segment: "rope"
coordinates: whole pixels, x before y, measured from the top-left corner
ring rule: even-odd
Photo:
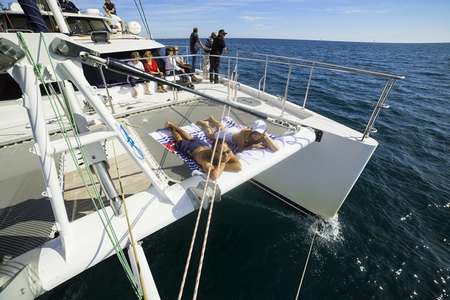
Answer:
[[[134,238],[130,220],[126,203],[125,199],[124,190],[119,170],[118,162],[116,152],[114,141],[112,141],[112,145],[115,162],[117,175],[120,188],[122,204],[123,204],[124,212],[126,219],[129,238],[135,260],[136,266],[143,295],[144,300],[150,299],[149,298],[144,287],[145,283],[144,279],[142,275],[140,264],[137,254],[136,245],[136,241]]]
[[[183,293],[185,285],[187,275],[189,268],[193,250],[194,245],[202,212],[202,209],[204,202],[209,180],[210,179],[211,167],[208,171],[202,196],[200,206],[198,211],[193,233],[190,245],[183,275],[182,280],[180,287],[178,296],[178,300],[181,300]],[[218,143],[218,138],[216,138],[213,148],[213,155],[215,151]],[[224,117],[225,113],[226,106],[224,105],[221,115],[221,119]],[[213,160],[213,156],[212,154],[210,162],[212,164]],[[219,137],[219,134],[216,135]],[[220,127],[219,130],[220,133]]]
[[[206,250],[206,248],[209,232],[212,215],[214,204],[215,201],[211,201],[210,207],[209,209],[207,223],[205,231],[201,253],[197,274],[194,291],[193,300],[197,299],[198,290],[200,282],[201,277],[204,258]],[[218,168],[220,169],[221,161],[223,153],[224,143],[222,143],[219,158]],[[218,184],[216,180],[213,191],[213,195],[215,195]],[[220,128],[219,126],[219,132],[218,132],[215,144],[217,145],[217,142],[219,138]],[[230,107],[228,107],[228,111],[227,115],[229,118],[230,111]],[[226,136],[225,132],[223,139],[224,141]]]
[[[111,113],[114,114],[115,114],[115,112],[114,107],[112,102],[112,98],[109,92],[108,84],[107,84],[105,76],[103,70],[103,66],[101,65],[97,68],[99,68],[99,70],[103,83],[108,99],[109,104],[111,109]]]
[[[145,12],[142,5],[141,1],[139,0],[139,5],[138,2],[135,0],[133,0],[134,2],[140,17],[141,21],[143,24],[146,30],[149,37],[150,38],[151,38],[151,34],[147,21],[145,14]]]
[[[148,24],[148,23],[145,11],[143,7],[142,2],[141,0],[138,0],[142,13],[144,19],[148,34],[150,39],[152,39],[152,37],[149,25]]]
[[[305,275],[309,260],[312,250],[316,235],[317,235],[317,226],[316,224],[313,236],[311,242],[309,250],[305,263],[301,278],[299,284],[296,295],[295,300],[298,300],[304,277]]]
[[[251,183],[267,193],[281,201],[291,207],[305,215],[310,215],[305,211],[301,209],[302,208],[296,206],[291,203],[290,203],[278,195],[253,179],[251,179],[250,182]]]

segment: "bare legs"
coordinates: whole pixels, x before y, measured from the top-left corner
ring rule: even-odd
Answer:
[[[182,129],[171,122],[169,121],[167,121],[165,125],[166,128],[170,129],[176,141],[185,140],[191,140],[193,139],[191,135]]]
[[[222,124],[212,116],[210,116],[210,117],[204,120],[201,120],[196,123],[199,126],[204,130],[209,138],[214,138],[214,131],[215,133],[218,129],[222,129],[224,127],[223,124]]]

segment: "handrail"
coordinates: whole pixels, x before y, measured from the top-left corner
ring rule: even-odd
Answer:
[[[220,57],[225,59],[247,61],[259,62],[263,62],[269,64],[290,65],[300,67],[314,68],[319,69],[323,69],[356,74],[369,75],[377,77],[381,77],[389,79],[405,79],[405,76],[396,75],[385,73],[372,71],[350,67],[326,63],[315,61],[310,61],[297,58],[291,58],[282,56],[270,55],[266,56],[271,57],[294,60],[305,63],[298,63],[286,62],[274,60],[262,59],[246,57],[239,56],[238,58],[234,56],[220,55],[210,55],[210,57]],[[177,54],[176,56],[188,58],[194,56],[202,58],[203,54]],[[164,58],[169,56],[154,56],[151,58]],[[133,59],[123,59],[124,62],[130,61]],[[138,60],[145,60],[147,59],[142,57]],[[261,53],[256,55],[262,55]]]
[[[282,118],[285,111],[285,106],[288,99],[288,91],[291,74],[293,67],[306,68],[310,69],[307,85],[302,107],[305,108],[308,97],[312,79],[313,71],[318,69],[376,77],[385,79],[387,81],[382,92],[366,125],[363,133],[362,140],[369,136],[369,134],[376,131],[374,124],[381,110],[386,107],[385,102],[396,80],[404,79],[404,76],[366,70],[362,69],[315,61],[276,55],[247,52],[253,55],[260,56],[265,55],[264,59],[260,58],[243,57],[242,54],[234,56],[220,55],[211,55],[209,56],[220,57],[225,60],[228,60],[228,66],[233,60],[235,64],[235,71],[232,72],[231,81],[236,81],[237,69],[238,62],[241,61],[264,63],[264,73],[258,82],[258,92],[265,92],[267,75],[268,64],[274,64],[288,66],[288,72],[284,94],[281,98],[281,104],[282,112],[280,116]],[[186,55],[177,54],[177,56],[185,58],[196,56],[202,57],[205,54],[184,54]],[[234,99],[236,98],[238,87],[237,82],[234,86]],[[168,56],[157,56],[156,58],[164,58]],[[231,99],[228,90],[227,99]],[[245,50],[239,53],[247,53]],[[141,58],[142,61],[147,58]],[[121,61],[130,61],[128,59]],[[229,81],[229,90],[231,86]],[[227,76],[230,78],[230,74]]]
[[[405,79],[405,76],[397,75],[381,72],[372,71],[353,67],[349,67],[335,64],[320,62],[321,61],[308,60],[300,58],[283,56],[278,55],[266,54],[256,52],[244,51],[240,52],[249,53],[258,56],[264,56],[268,57],[284,59],[296,61],[303,62],[305,67],[306,66],[310,67],[314,66],[317,68],[331,69],[345,71],[352,73],[362,74],[393,79]]]

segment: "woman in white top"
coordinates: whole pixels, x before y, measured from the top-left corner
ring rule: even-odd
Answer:
[[[132,60],[128,62],[128,65],[132,66],[140,70],[145,71],[145,70],[144,66],[140,60],[140,56],[139,52],[136,51],[131,53],[131,56]],[[127,76],[127,82],[131,85],[132,89],[132,95],[135,99],[138,95],[138,91],[136,88],[137,81],[139,78],[132,76]],[[145,94],[149,94],[148,87],[149,86],[145,85]]]
[[[244,151],[248,149],[263,148],[269,149],[270,151],[275,152],[279,149],[270,137],[266,134],[267,126],[263,120],[258,120],[254,121],[250,128],[239,129],[235,127],[229,128],[225,127],[221,122],[217,121],[214,117],[211,116],[207,119],[196,122],[206,133],[210,139],[214,139],[218,138],[224,140],[232,149],[235,153]]]

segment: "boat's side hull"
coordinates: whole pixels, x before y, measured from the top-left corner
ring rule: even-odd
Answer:
[[[372,139],[363,142],[324,132],[322,140],[314,143],[302,151],[298,152],[282,162],[257,176],[256,180],[274,191],[313,213],[325,218],[331,218],[336,214],[363,170],[376,148],[378,143]]]

